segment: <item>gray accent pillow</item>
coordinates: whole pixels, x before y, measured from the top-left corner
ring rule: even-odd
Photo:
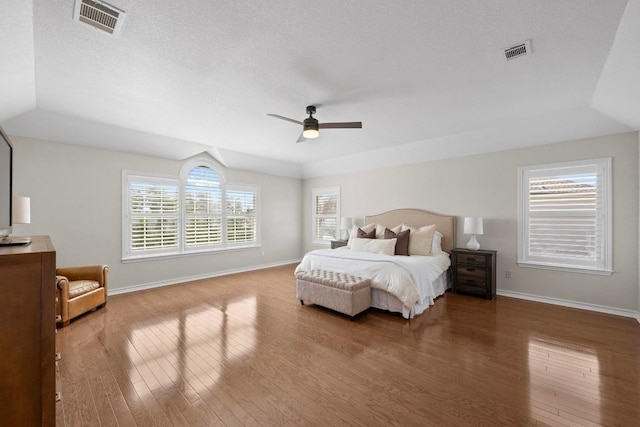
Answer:
[[[397,240],[395,250],[395,255],[400,255],[409,256],[409,240],[410,228],[403,231],[396,233],[387,228],[385,230],[384,238],[387,239],[396,238]]]

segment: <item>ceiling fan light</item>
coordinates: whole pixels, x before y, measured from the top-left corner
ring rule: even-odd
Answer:
[[[318,137],[319,135],[319,131],[316,129],[305,129],[303,132],[303,136],[307,139],[313,139]]]
[[[303,136],[307,139],[313,139],[319,137],[319,123],[314,117],[309,117],[303,121]]]

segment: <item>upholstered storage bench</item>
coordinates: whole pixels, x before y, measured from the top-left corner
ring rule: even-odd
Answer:
[[[353,317],[371,306],[371,283],[369,279],[352,276],[347,274],[321,270],[312,270],[310,271],[301,271],[296,274],[296,283],[297,297],[304,306],[304,301],[308,301]]]

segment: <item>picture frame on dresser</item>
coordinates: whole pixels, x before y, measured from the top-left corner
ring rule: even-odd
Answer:
[[[472,250],[464,248],[456,248],[451,251],[451,257],[452,289],[454,293],[464,293],[479,296],[491,300],[495,298],[496,294],[496,265],[497,251],[480,249],[478,250]]]

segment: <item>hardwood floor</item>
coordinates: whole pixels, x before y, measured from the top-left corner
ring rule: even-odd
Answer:
[[[412,320],[373,309],[354,320],[311,304],[301,306],[296,297],[292,265],[112,297],[104,309],[85,315],[57,333],[57,349],[63,356],[57,367],[58,388],[63,398],[56,406],[57,426],[148,426],[355,425],[450,426],[479,425],[640,426],[640,326],[637,320],[501,297],[493,301],[449,293],[437,300],[434,307]]]

